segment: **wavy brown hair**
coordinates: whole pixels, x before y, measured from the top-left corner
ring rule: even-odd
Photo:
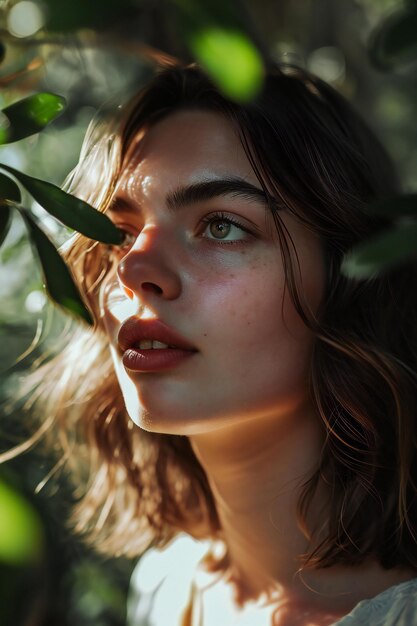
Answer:
[[[399,188],[393,166],[377,139],[343,97],[328,85],[298,67],[273,65],[267,69],[264,88],[255,101],[241,106],[222,96],[201,69],[194,65],[163,68],[139,94],[108,121],[93,125],[86,137],[79,164],[70,177],[66,188],[104,212],[108,208],[114,188],[133,137],[176,109],[199,109],[219,112],[233,124],[262,188],[275,196],[271,209],[277,231],[289,292],[300,317],[316,333],[308,392],[324,425],[326,437],[317,471],[303,483],[298,508],[299,525],[311,540],[309,552],[300,556],[302,565],[317,568],[338,564],[356,564],[373,555],[386,569],[396,566],[417,566],[417,448],[417,312],[416,265],[411,263],[369,280],[350,280],[340,272],[342,256],[355,245],[389,225],[388,219],[371,216],[365,207],[372,199],[397,193]],[[87,531],[98,549],[114,553],[139,554],[150,545],[161,545],[182,529],[198,537],[214,537],[220,526],[208,480],[186,437],[150,433],[133,426],[127,415],[110,357],[98,307],[98,291],[112,264],[104,246],[76,234],[65,247],[64,255],[96,320],[94,330],[75,327],[65,348],[29,376],[30,405],[42,417],[54,418],[54,440],[64,447],[69,465],[83,469],[76,482],[81,493],[74,513],[79,531]],[[296,265],[297,253],[280,217],[281,209],[292,213],[321,238],[326,263],[327,285],[320,310],[315,317],[305,304]],[[331,493],[326,521],[320,529],[306,527],[307,513],[319,483],[324,480]]]

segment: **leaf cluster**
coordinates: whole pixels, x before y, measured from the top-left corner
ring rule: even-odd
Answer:
[[[0,247],[9,232],[13,211],[17,210],[24,220],[32,246],[41,264],[45,287],[50,297],[59,305],[72,314],[80,317],[90,325],[94,322],[81,297],[70,272],[55,246],[39,224],[34,214],[29,208],[22,206],[21,187],[25,188],[36,202],[55,218],[68,227],[90,238],[104,243],[121,244],[121,234],[108,217],[104,215],[79,198],[65,192],[51,183],[32,177],[5,164],[0,163],[0,168],[5,173],[0,173]],[[65,101],[61,96],[50,93],[38,93],[21,100],[2,110],[1,115],[0,143],[10,143],[40,132],[62,112],[65,106]]]

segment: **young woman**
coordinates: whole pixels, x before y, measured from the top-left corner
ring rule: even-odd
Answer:
[[[126,235],[122,247],[105,247],[76,234],[66,246],[65,255],[96,319],[94,331],[79,328],[56,357],[37,371],[33,396],[43,416],[55,416],[71,464],[89,463],[90,476],[76,512],[79,530],[88,531],[100,551],[138,555],[150,547],[135,574],[137,599],[131,599],[131,626],[231,626],[409,625],[417,622],[416,402],[417,394],[416,266],[410,264],[368,281],[348,280],[339,269],[344,255],[352,246],[389,225],[387,220],[370,215],[365,206],[373,199],[399,191],[391,163],[376,139],[343,98],[327,85],[298,67],[269,67],[262,94],[251,104],[239,106],[223,97],[197,66],[166,68],[105,126],[95,127],[89,134],[68,189],[106,213]]]

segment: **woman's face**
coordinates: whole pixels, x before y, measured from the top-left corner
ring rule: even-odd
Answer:
[[[286,416],[305,403],[307,382],[313,339],[296,312],[286,289],[280,248],[270,213],[265,205],[263,192],[231,123],[220,114],[202,111],[178,111],[158,122],[136,143],[116,189],[113,207],[108,214],[115,223],[131,235],[124,248],[117,250],[117,274],[109,275],[101,290],[102,311],[117,375],[129,415],[134,422],[147,430],[165,433],[191,435],[266,416]],[[317,310],[324,288],[323,257],[318,239],[286,211],[281,216],[293,239],[299,258],[303,290],[311,309]],[[145,349],[151,339],[181,348]]]

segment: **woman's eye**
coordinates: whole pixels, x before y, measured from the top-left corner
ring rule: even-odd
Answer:
[[[131,232],[122,227],[117,226],[118,230],[122,233],[122,240],[120,244],[116,245],[112,245],[110,248],[111,253],[110,253],[112,257],[119,259],[126,254],[128,250],[132,247],[136,240],[136,236]]]
[[[247,238],[249,234],[246,228],[228,217],[211,216],[203,220],[206,225],[203,232],[205,238],[223,241],[241,241]]]
[[[203,226],[200,232],[202,237],[214,241],[219,241],[227,243],[236,243],[244,241],[251,237],[250,231],[236,220],[228,216],[219,215],[208,216],[202,220]],[[137,238],[136,234],[121,225],[117,227],[123,236],[122,241],[119,245],[112,247],[114,254],[118,257],[127,253],[134,244]]]

